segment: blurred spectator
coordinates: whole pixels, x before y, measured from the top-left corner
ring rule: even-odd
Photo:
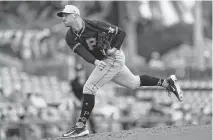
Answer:
[[[175,102],[172,106],[172,109],[170,113],[171,113],[172,117],[172,122],[176,125],[181,125],[182,123],[182,119],[183,121],[184,114],[181,110],[181,108],[180,104],[176,103]]]
[[[185,76],[186,61],[181,55],[181,52],[177,52],[176,55],[176,56],[172,63],[173,63],[173,68],[177,69],[176,70],[176,73],[175,74],[179,77],[184,78]]]
[[[15,39],[16,35],[15,37],[14,31],[9,32],[8,34],[4,33],[4,36],[1,38],[4,39],[0,41],[1,42],[0,45],[0,52],[3,52],[10,55],[14,57],[17,57],[17,54],[14,52],[13,47],[13,43]]]
[[[133,111],[133,104],[128,102],[127,102],[124,108],[122,109],[121,110],[121,115],[123,119],[122,123],[121,121],[122,129],[124,130],[128,130],[132,128],[135,122],[134,116],[132,115]]]
[[[62,120],[65,120],[70,122],[70,120],[72,120],[74,115],[73,115],[74,113],[72,112],[76,112],[74,110],[74,102],[72,97],[68,96],[67,96],[63,98],[62,97],[60,104],[58,108],[59,110],[60,115]]]
[[[120,108],[119,108],[112,102],[108,101],[108,103],[104,104],[106,103],[101,104],[101,106],[96,106],[93,116],[97,125],[96,124],[97,132],[113,132],[120,131],[121,129],[121,120],[123,120],[123,118],[121,118],[120,112]],[[107,100],[106,97],[105,100]]]
[[[210,106],[206,106],[205,108],[201,108],[199,113],[197,114],[198,118],[197,120],[197,124],[205,125],[206,124],[211,124],[212,122],[211,117],[212,119],[212,110]]]
[[[7,140],[20,140],[20,130],[17,128],[13,128],[15,127],[7,129],[6,134]]]
[[[9,102],[9,100],[7,96],[5,95],[3,87],[0,87],[0,103],[5,103]]]
[[[46,108],[42,109],[42,111],[41,115],[40,115],[42,120],[49,121],[56,121],[60,120],[60,113],[59,115],[57,107],[52,105],[48,105]]]
[[[149,64],[150,68],[164,70],[165,69],[165,65],[163,61],[161,60],[160,59],[160,53],[158,52],[153,52],[151,55],[151,60],[150,58]]]
[[[31,99],[29,99],[33,106],[37,108],[46,108],[47,106],[47,104],[43,97],[42,98],[41,94],[35,93],[29,98]]]
[[[41,109],[40,116],[42,121],[43,120],[49,123],[45,124],[45,128],[47,129],[46,133],[47,137],[56,136],[58,136],[59,132],[59,130],[58,126],[53,123],[54,122],[56,122],[60,120],[61,119],[60,116],[61,118],[58,108],[58,106],[53,105],[49,104],[46,108]]]
[[[166,115],[162,107],[159,103],[157,103],[155,98],[150,98],[149,103],[150,101],[151,107],[147,112],[146,116],[150,118],[143,127],[147,127],[149,128],[158,126],[163,125],[165,125],[165,122],[167,122]]]
[[[24,94],[21,90],[21,86],[18,84],[16,84],[13,91],[11,92],[13,93],[10,93],[8,98],[10,99],[10,102],[17,103],[22,103],[23,102],[25,97],[24,98]]]

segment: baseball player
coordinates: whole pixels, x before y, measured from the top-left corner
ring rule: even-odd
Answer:
[[[86,127],[86,123],[92,111],[95,104],[95,95],[98,89],[106,84],[111,81],[120,85],[128,88],[135,89],[142,86],[159,86],[164,87],[168,92],[170,96],[171,92],[175,94],[179,101],[183,101],[183,94],[177,80],[176,75],[171,75],[168,79],[163,79],[146,75],[134,75],[125,64],[125,56],[121,48],[124,39],[126,35],[124,30],[114,25],[109,24],[105,22],[94,20],[88,20],[81,18],[79,9],[73,5],[66,5],[63,11],[57,13],[57,16],[61,17],[62,20],[65,26],[69,28],[66,35],[65,39],[70,48],[76,53],[89,63],[96,65],[93,71],[87,80],[83,88],[83,100],[81,112],[79,119],[76,124],[66,133],[61,136],[66,137],[76,137],[88,135],[90,133]]]

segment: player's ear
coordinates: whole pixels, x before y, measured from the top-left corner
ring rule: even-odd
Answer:
[[[78,17],[78,15],[76,14],[74,14],[74,18],[77,19]]]

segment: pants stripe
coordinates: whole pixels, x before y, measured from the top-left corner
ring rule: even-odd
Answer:
[[[100,80],[95,83],[94,86],[96,86],[108,73],[114,65],[114,64],[116,60],[115,58],[113,62],[113,63],[107,71],[100,79]]]

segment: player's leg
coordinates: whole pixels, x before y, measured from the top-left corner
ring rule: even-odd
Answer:
[[[107,58],[109,59],[104,60],[107,64],[107,66],[101,71],[96,67],[91,74],[85,84],[83,90],[83,100],[81,112],[79,119],[75,126],[69,131],[62,136],[67,137],[77,137],[81,136],[86,135],[89,133],[85,126],[86,126],[87,119],[88,120],[91,113],[95,104],[95,95],[98,89],[100,88],[112,80],[112,79],[122,68],[122,66],[120,62],[115,59],[111,58]]]
[[[141,86],[160,86],[166,88],[170,93],[170,91],[174,93],[179,100],[180,101],[184,100],[183,99],[183,95],[180,87],[178,83],[177,79],[175,75],[171,75],[169,78],[165,79],[163,79],[146,75],[144,75],[138,76],[133,74],[126,65],[125,65],[121,71],[113,78],[113,82],[117,83],[118,84],[128,88],[135,89]]]
[[[81,116],[78,122],[81,122],[85,124],[89,117],[89,115],[93,107],[94,106],[94,101],[95,95],[98,89],[100,88],[111,81],[116,74],[117,76],[117,74],[120,70],[121,72],[122,66],[118,60],[111,58],[107,58],[109,59],[103,60],[106,62],[107,66],[101,71],[96,67],[86,82],[83,89],[83,93],[85,98],[83,104],[82,113],[81,111]],[[90,109],[87,111],[86,107],[88,107],[89,102],[92,102],[91,105],[91,109]],[[86,98],[91,98],[90,101]],[[85,106],[85,110],[84,107],[84,105]],[[84,104],[85,101],[85,105]],[[88,111],[89,113],[87,113]]]
[[[135,89],[139,87],[140,87],[140,77],[135,75],[130,71],[126,65],[125,65],[121,71],[112,79],[113,82],[120,85],[128,88]]]

